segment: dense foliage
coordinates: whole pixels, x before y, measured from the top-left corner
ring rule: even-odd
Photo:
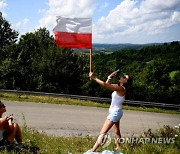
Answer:
[[[75,52],[71,49],[60,48],[55,45],[53,36],[50,35],[49,31],[45,28],[41,28],[33,32],[19,36],[19,40],[17,42],[18,32],[12,29],[8,21],[2,17],[0,12],[0,89],[11,89],[20,90],[39,91],[61,93],[75,94],[105,97],[110,97],[111,92],[99,86],[88,78],[89,68],[89,56],[86,54],[82,54],[79,52]],[[110,54],[104,53],[97,53],[93,55],[93,70],[97,76],[103,80],[106,80],[107,75],[117,68],[121,68],[121,73],[128,73],[134,78],[134,100],[152,101],[179,104],[180,100],[180,45],[178,41],[156,46],[149,46],[139,50],[128,49],[114,52]],[[117,78],[112,81],[113,82],[117,82]]]
[[[179,42],[172,42],[172,43],[159,46],[152,46],[146,47],[140,50],[130,50],[115,52],[109,55],[100,54],[95,56],[94,59],[95,72],[99,72],[100,76],[105,79],[109,72],[110,72],[115,68],[120,67],[122,73],[128,73],[133,77],[134,81],[134,99],[137,100],[149,101],[162,102],[175,103],[179,104],[180,100],[180,62],[179,64],[180,58],[180,46]]]

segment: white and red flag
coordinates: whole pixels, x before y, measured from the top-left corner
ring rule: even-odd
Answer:
[[[91,49],[92,47],[92,19],[90,18],[68,18],[58,17],[57,21],[57,25],[54,27],[53,31],[55,35],[56,44],[61,47],[76,48],[86,48]]]

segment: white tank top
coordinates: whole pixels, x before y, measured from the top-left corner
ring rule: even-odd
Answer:
[[[114,91],[112,94],[112,98],[110,107],[110,111],[112,109],[122,109],[122,105],[125,99],[125,96],[119,96],[117,92],[118,91]]]

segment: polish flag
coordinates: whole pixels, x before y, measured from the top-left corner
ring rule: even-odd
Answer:
[[[92,22],[91,18],[68,18],[58,17],[57,20],[57,24],[54,28],[53,31],[55,35],[55,40],[57,45],[61,47],[76,48],[86,48],[91,49],[92,47]]]

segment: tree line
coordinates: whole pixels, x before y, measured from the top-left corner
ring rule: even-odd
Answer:
[[[2,17],[2,13],[0,13],[0,89],[4,89],[36,91],[73,94],[104,97],[110,97],[111,93],[106,89],[99,86],[88,78],[89,68],[89,55],[78,52],[74,52],[73,49],[64,48],[60,48],[56,46],[53,36],[49,34],[51,33],[44,27],[20,36],[18,32],[12,29],[10,24],[6,19]],[[113,71],[118,68],[120,68],[121,74],[126,73],[132,76],[134,81],[133,94],[133,100],[148,101],[170,103],[175,104],[179,104],[180,100],[180,45],[178,41],[176,41],[169,43],[165,43],[162,45],[145,47],[139,50],[128,49],[116,51],[110,54],[104,53],[93,53],[93,71],[97,76],[103,80],[106,80],[107,76]],[[111,81],[113,82],[118,82],[118,76]]]

